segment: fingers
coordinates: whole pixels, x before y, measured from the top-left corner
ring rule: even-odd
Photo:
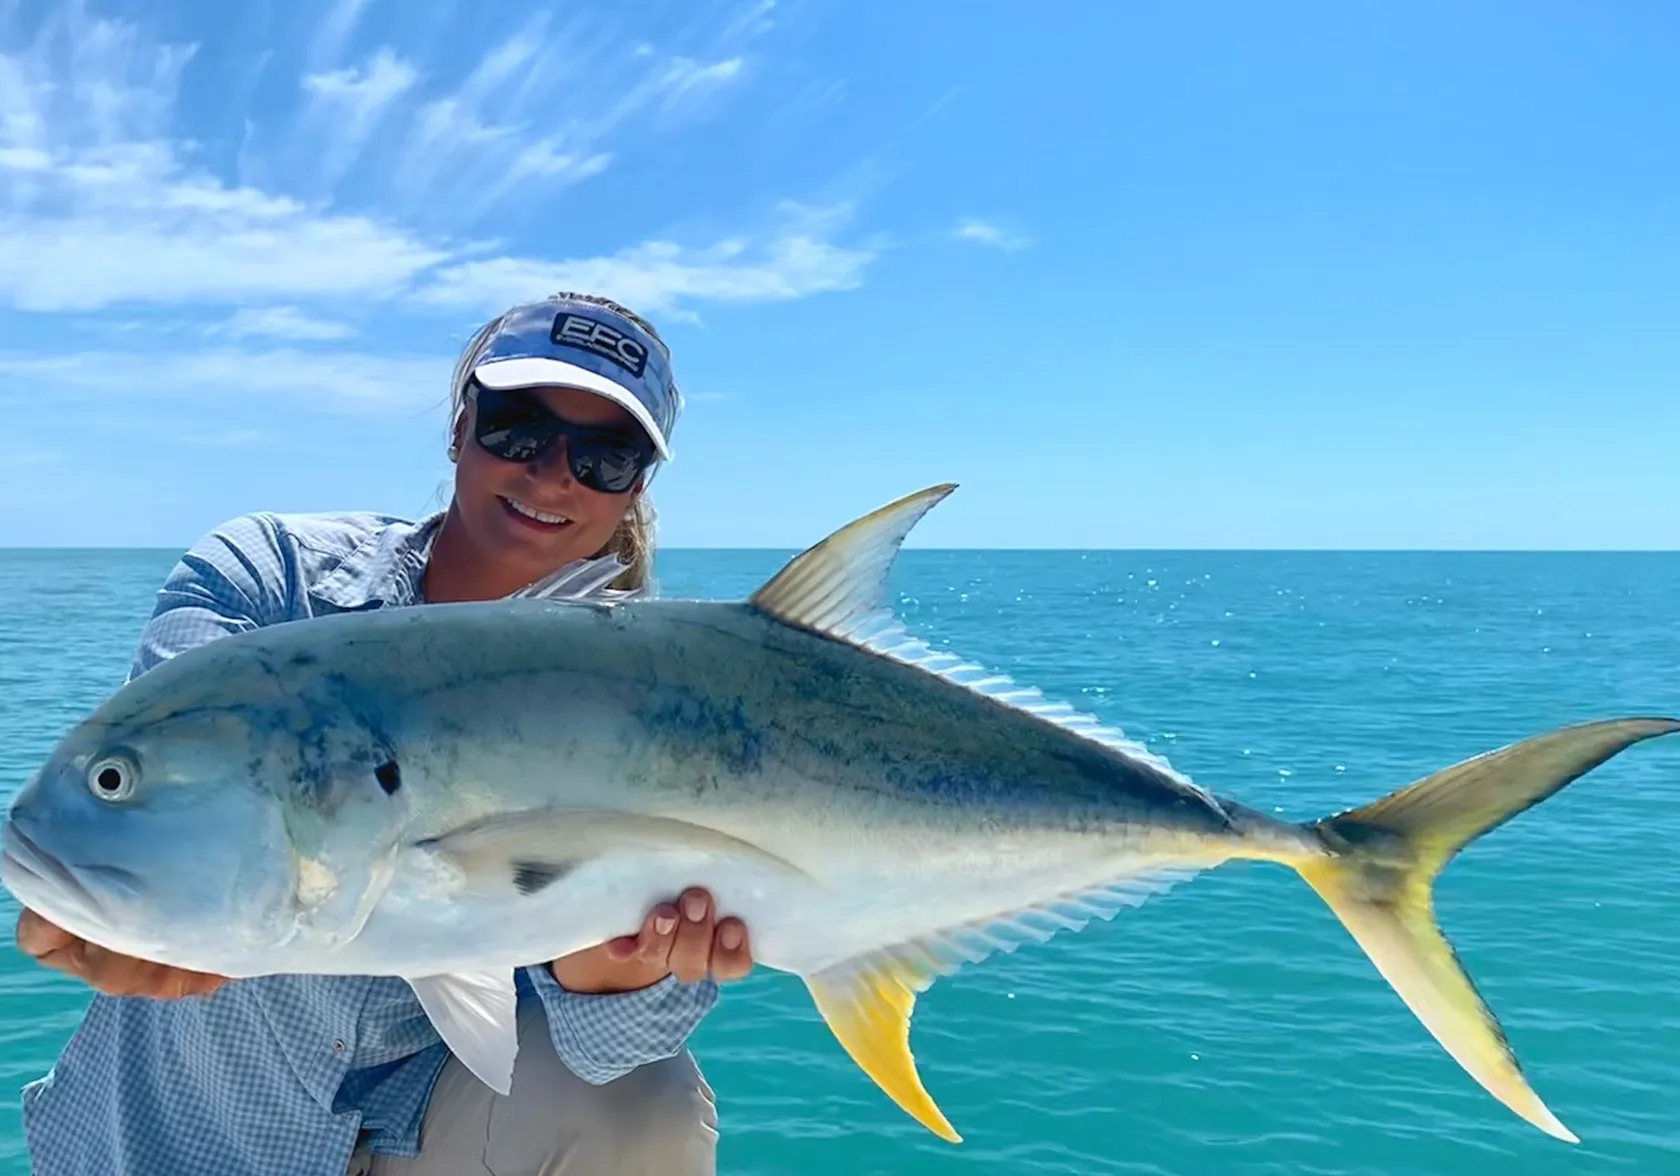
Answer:
[[[680,917],[676,906],[672,904],[661,904],[650,910],[636,939],[635,959],[642,963],[662,969],[667,966]]]
[[[704,889],[693,888],[684,892],[678,904],[681,915],[669,956],[670,971],[683,983],[695,983],[706,978],[710,970],[714,929],[714,915],[711,897]]]
[[[94,945],[82,943],[75,947],[74,972],[98,991],[110,996],[136,996],[166,1000],[209,995],[226,982],[222,977],[175,968],[114,953]]]
[[[16,930],[16,940],[20,950],[37,960],[68,947],[77,941],[76,937],[29,909],[25,907],[20,914]]]
[[[598,948],[553,962],[554,973],[563,986],[576,991],[621,991],[649,986],[672,974],[681,982],[693,984],[710,977],[719,981],[739,980],[751,971],[753,964],[747,930],[742,920],[732,916],[718,920],[711,895],[702,887],[686,889],[674,903],[662,903],[650,909],[636,933],[608,940]],[[603,957],[609,966],[596,977],[600,963],[586,964],[585,955],[597,961]]]
[[[738,980],[745,977],[751,970],[753,964],[746,926],[740,919],[732,916],[719,921],[714,942],[711,964],[712,973],[715,979],[724,982]]]
[[[738,980],[747,975],[753,966],[747,928],[741,919],[731,916],[719,920],[711,894],[703,888],[691,888],[683,893],[676,906],[680,916],[668,957],[670,971],[683,983],[695,983],[708,977],[721,981]]]
[[[174,968],[121,955],[81,940],[27,909],[20,916],[16,934],[20,949],[44,965],[81,979],[101,993],[113,996],[143,996],[166,1000],[207,995],[226,983],[223,977]]]

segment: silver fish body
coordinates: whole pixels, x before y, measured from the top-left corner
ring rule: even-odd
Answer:
[[[885,609],[885,575],[905,533],[949,488],[936,488],[865,517],[801,556],[748,602],[519,600],[406,608],[274,626],[191,649],[123,688],[69,735],[11,810],[0,877],[24,903],[97,943],[165,963],[237,977],[282,972],[399,975],[409,980],[444,1038],[486,1082],[505,1090],[513,1060],[511,972],[629,932],[652,905],[699,884],[748,924],[757,962],[803,976],[839,1041],[893,1099],[943,1137],[957,1136],[921,1086],[904,1040],[915,993],[952,968],[1115,912],[1170,883],[1237,857],[1289,864],[1319,891],[1438,1038],[1495,1095],[1551,1133],[1571,1138],[1526,1086],[1493,1021],[1432,924],[1409,918],[1409,905],[1457,847],[1636,741],[1680,729],[1671,719],[1629,719],[1565,730],[1456,767],[1355,812],[1304,825],[1279,820],[1203,790],[1115,732],[910,639]]]
[[[224,830],[169,847],[181,875],[198,875],[201,845],[235,848],[247,868],[267,861],[286,878],[262,889],[287,900],[284,923],[264,935],[227,940],[229,923],[258,914],[261,902],[227,910],[222,896],[247,887],[194,887],[213,907],[202,940],[152,933],[168,963],[240,977],[275,972],[420,975],[551,959],[623,932],[682,884],[703,885],[750,926],[759,963],[803,975],[889,944],[1153,871],[1179,872],[1199,852],[1213,863],[1258,830],[1309,847],[1301,827],[1221,804],[1148,759],[1068,736],[1066,729],[943,678],[777,622],[741,603],[637,602],[604,607],[530,600],[408,609],[282,625],[215,643],[223,666],[175,675],[192,691],[215,682],[218,702],[159,687],[134,711],[115,703],[83,729],[98,747],[220,742],[231,751],[215,787],[255,791],[268,818],[255,838],[230,838]],[[448,838],[486,819],[550,817],[535,838],[495,837],[496,851],[457,859]],[[42,793],[20,797],[10,823],[24,832],[48,822]],[[653,823],[602,824],[606,815],[670,820],[674,840],[647,842]],[[137,893],[120,922],[136,928],[163,913]],[[520,888],[519,866],[560,866],[560,876]],[[98,814],[102,801],[78,788],[71,803]],[[167,842],[135,839],[130,848],[149,856]],[[104,844],[101,859],[120,860],[124,847]],[[696,828],[723,836],[695,844]]]

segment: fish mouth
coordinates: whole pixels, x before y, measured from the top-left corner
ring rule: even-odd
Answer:
[[[136,897],[140,892],[139,876],[119,867],[107,866],[72,869],[55,856],[44,850],[13,820],[5,824],[0,859],[10,889],[14,883],[21,884],[26,891],[43,891],[62,901],[68,902],[97,921],[104,922],[108,913],[99,897],[89,886],[83,876],[109,887],[123,897]],[[27,902],[27,894],[20,896]]]

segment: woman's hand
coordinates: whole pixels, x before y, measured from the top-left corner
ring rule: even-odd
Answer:
[[[45,965],[79,978],[106,995],[171,999],[207,995],[227,981],[224,977],[178,969],[121,955],[81,940],[27,908],[21,912],[15,935],[20,950]]]
[[[685,891],[677,904],[661,904],[650,910],[638,934],[621,937],[552,962],[549,968],[558,982],[569,991],[586,994],[623,992],[646,988],[671,975],[688,984],[709,977],[722,982],[746,977],[753,965],[745,924],[733,916],[717,921],[712,897],[705,889],[695,888]]]

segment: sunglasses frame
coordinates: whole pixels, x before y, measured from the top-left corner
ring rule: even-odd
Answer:
[[[576,424],[558,416],[527,389],[492,389],[469,377],[466,388],[467,397],[474,402],[473,442],[483,451],[499,460],[515,464],[530,464],[543,459],[564,439],[567,465],[573,479],[596,493],[621,494],[630,492],[649,475],[658,462],[658,451],[640,428],[632,434],[621,429]],[[622,488],[610,488],[597,474],[602,453],[616,447],[623,454],[634,454],[635,472]],[[530,431],[534,426],[540,434],[528,456],[510,455],[505,446],[501,452],[486,442],[485,437],[492,432]],[[494,419],[498,400],[504,406],[524,408],[522,420],[504,421]],[[492,420],[486,423],[484,399],[491,400]]]

